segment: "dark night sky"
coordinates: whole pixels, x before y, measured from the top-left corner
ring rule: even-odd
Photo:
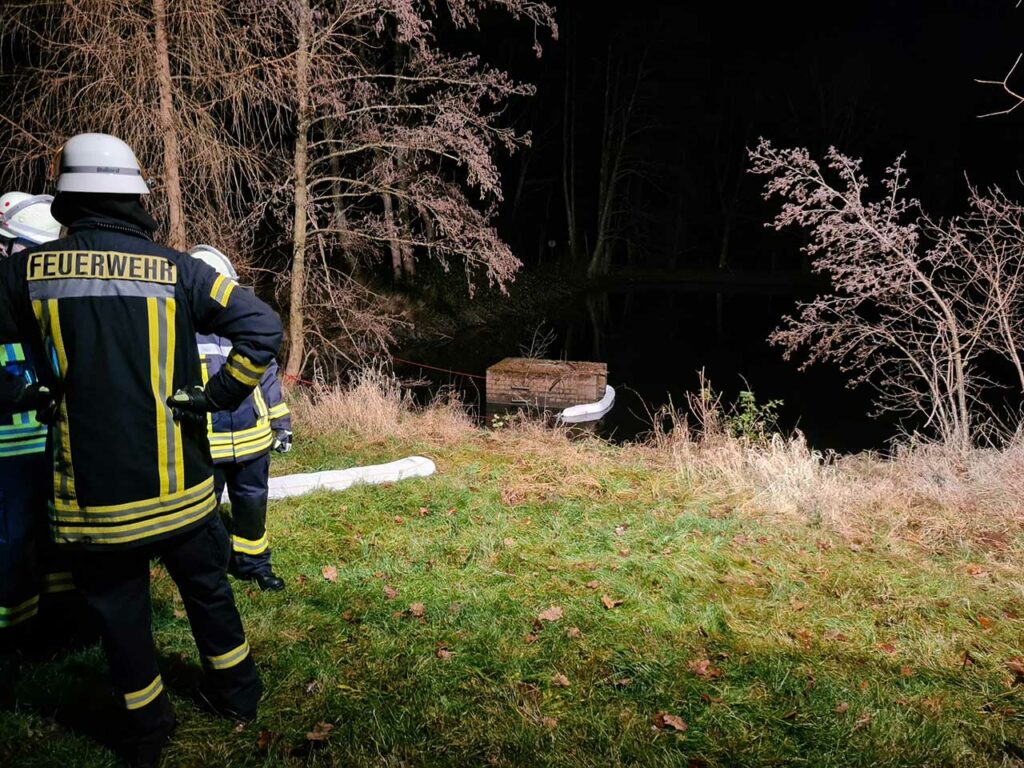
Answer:
[[[556,0],[562,39],[546,43],[544,59],[535,63],[527,50],[529,31],[499,37],[489,28],[483,47],[496,62],[541,85],[538,97],[521,108],[520,124],[533,130],[536,138],[527,187],[530,222],[547,220],[549,230],[559,231],[560,120],[565,58],[574,54],[580,75],[578,134],[582,167],[597,171],[604,72],[609,54],[634,63],[644,56],[648,71],[642,91],[641,119],[645,128],[636,150],[643,158],[648,189],[638,191],[634,207],[647,213],[637,238],[654,251],[685,251],[684,259],[702,261],[719,246],[722,214],[714,192],[720,169],[742,156],[742,148],[763,135],[781,144],[806,146],[818,154],[832,143],[847,153],[864,157],[868,174],[875,178],[897,154],[907,151],[913,191],[931,212],[945,214],[961,210],[965,196],[964,171],[978,184],[998,183],[1013,193],[1024,191],[1016,174],[1021,165],[1024,114],[979,120],[977,115],[1009,104],[996,87],[977,85],[974,78],[1002,78],[1021,49],[1024,9],[1015,9],[1013,0],[914,0],[829,3],[800,0],[767,4],[658,2],[639,0],[614,5],[629,12],[597,10],[598,3]],[[761,225],[772,212],[759,201],[759,179],[743,177],[735,229],[740,262],[761,263],[749,253],[777,247],[791,253],[784,240],[766,241]],[[528,260],[538,238],[506,213],[505,224]],[[670,221],[682,207],[686,237],[669,236]],[[507,179],[512,184],[521,160],[512,161]],[[582,189],[595,187],[583,170]],[[1024,89],[1024,66],[1018,79]]]

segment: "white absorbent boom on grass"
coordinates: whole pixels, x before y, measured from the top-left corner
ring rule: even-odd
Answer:
[[[278,499],[301,495],[309,492],[323,490],[341,491],[357,484],[377,484],[395,482],[408,478],[432,476],[436,470],[435,463],[428,458],[413,456],[385,464],[301,474],[295,474],[270,478],[269,489],[269,498]]]

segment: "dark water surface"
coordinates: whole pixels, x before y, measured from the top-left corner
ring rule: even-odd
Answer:
[[[648,413],[671,399],[677,406],[685,403],[685,392],[698,389],[697,371],[704,369],[711,385],[731,402],[742,389],[752,389],[758,401],[781,400],[780,425],[784,430],[800,428],[814,447],[845,452],[884,447],[896,429],[893,424],[868,417],[871,407],[868,390],[847,390],[843,376],[832,366],[816,366],[803,373],[795,362],[784,361],[781,350],[769,344],[766,338],[784,315],[793,311],[796,298],[750,289],[719,292],[677,284],[668,286],[629,286],[581,295],[548,310],[546,324],[556,335],[547,357],[607,362],[610,382],[618,391],[616,406],[603,425],[603,433],[618,439],[630,439],[651,428]],[[536,318],[502,323],[499,327],[473,328],[446,342],[403,349],[399,356],[415,361],[480,375],[501,358],[518,355],[534,334]],[[468,402],[477,405],[483,400],[483,382],[402,365],[397,371],[406,377],[421,374],[432,383],[420,396],[443,384],[458,387]]]

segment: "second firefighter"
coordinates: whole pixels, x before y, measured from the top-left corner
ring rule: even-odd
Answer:
[[[208,424],[211,453],[214,463],[217,498],[222,500],[225,486],[231,506],[231,536],[232,548],[229,572],[237,578],[256,581],[262,590],[281,591],[286,584],[272,571],[271,552],[266,531],[270,451],[287,452],[291,445],[291,420],[287,405],[283,399],[276,363],[271,363],[250,396],[236,410],[211,413]],[[229,340],[215,335],[201,335],[197,338],[204,380],[214,376],[228,362],[232,347]],[[216,248],[200,244],[189,253],[213,267],[226,279],[237,280],[237,275],[228,258]],[[257,377],[253,376],[251,384],[257,384]]]

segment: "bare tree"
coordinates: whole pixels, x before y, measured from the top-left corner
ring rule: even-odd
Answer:
[[[919,202],[907,196],[907,178],[901,157],[886,171],[880,195],[872,200],[861,163],[830,149],[823,168],[803,149],[778,149],[763,139],[751,153],[754,173],[769,176],[764,197],[780,196],[784,205],[773,223],[777,230],[792,224],[808,231],[814,270],[829,277],[833,291],[802,305],[771,338],[785,348],[788,357],[804,349],[809,363],[832,360],[851,374],[851,384],[868,383],[875,388],[880,411],[923,416],[924,425],[950,444],[966,448],[979,438],[988,413],[982,395],[997,384],[980,361],[988,351],[1012,363],[1017,394],[1024,392],[1024,375],[1019,354],[1024,337],[1021,303],[1024,299],[1024,210],[996,189],[984,194],[971,188],[969,214],[951,221],[932,220],[921,212]]]
[[[307,336],[331,337],[325,326],[336,312],[310,316],[309,296],[344,295],[327,284],[343,277],[350,289],[355,286],[353,275],[340,268],[345,262],[378,263],[384,250],[391,252],[391,271],[397,278],[414,275],[416,255],[430,257],[447,269],[454,263],[462,264],[470,291],[480,279],[502,288],[512,279],[520,263],[494,230],[492,219],[503,192],[494,157],[497,149],[515,150],[529,139],[500,124],[501,108],[513,97],[531,95],[533,87],[515,82],[505,73],[482,64],[478,56],[450,54],[440,49],[431,30],[443,11],[455,26],[479,26],[479,12],[495,7],[540,26],[554,28],[553,11],[546,4],[529,0],[450,0],[445,4],[424,4],[411,0],[276,0],[268,1],[243,4],[264,49],[287,52],[268,64],[275,98],[293,114],[289,132],[295,137],[288,207],[293,209],[288,374],[296,376],[308,361]],[[343,239],[345,258],[334,260],[331,248]],[[311,261],[309,252],[324,255]]]
[[[177,249],[201,240],[235,252],[246,238],[257,206],[245,205],[242,192],[248,193],[263,180],[267,110],[263,109],[263,91],[244,23],[228,0],[150,0],[130,3],[119,0],[40,0],[6,3],[1,15],[8,35],[18,36],[36,61],[5,74],[1,109],[8,118],[0,128],[0,163],[7,184],[41,190],[52,154],[71,134],[90,130],[114,133],[132,145],[155,184],[154,213],[166,225],[168,242]]]

